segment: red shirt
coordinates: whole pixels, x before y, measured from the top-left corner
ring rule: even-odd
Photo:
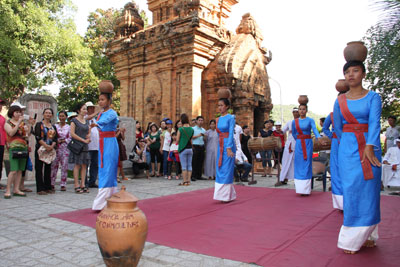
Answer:
[[[5,131],[4,127],[6,120],[1,114],[0,116],[0,145],[3,146],[5,145],[7,137],[6,131]]]
[[[285,145],[284,136],[283,132],[280,132],[280,133],[276,131],[273,131],[273,136],[280,137],[282,145],[282,147],[283,149]]]

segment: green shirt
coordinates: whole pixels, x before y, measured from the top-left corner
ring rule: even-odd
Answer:
[[[156,142],[153,143],[149,145],[150,149],[160,149],[161,144],[160,143],[160,132],[158,131],[156,135],[152,135],[150,132],[149,137],[151,139],[156,139]]]
[[[193,135],[194,131],[192,127],[181,127],[180,129],[179,127],[180,137],[178,151],[179,153],[183,151],[183,150],[187,148],[191,148],[191,144],[190,141]]]

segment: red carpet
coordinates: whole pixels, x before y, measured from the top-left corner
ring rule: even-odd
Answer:
[[[382,221],[379,225],[379,233],[380,237],[377,248],[363,248],[357,255],[346,255],[336,247],[339,230],[342,222],[342,213],[332,210],[331,193],[314,192],[308,197],[301,197],[295,194],[293,190],[244,187],[237,186],[238,199],[228,204],[224,204],[212,200],[213,189],[201,190],[140,201],[139,205],[146,215],[149,223],[149,233],[147,241],[187,251],[266,266],[400,266],[400,198],[382,196],[381,202],[382,212]],[[88,226],[94,227],[97,214],[88,209],[71,212],[49,215],[54,217]]]

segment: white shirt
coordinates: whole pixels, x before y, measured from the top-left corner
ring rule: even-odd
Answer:
[[[387,149],[392,148],[390,147],[395,147],[396,145],[394,141],[395,140],[398,138],[399,138],[399,134],[400,126],[397,126],[393,127],[389,126],[386,131],[385,135],[387,140]]]
[[[239,151],[239,149],[236,151],[235,158],[239,163],[242,163],[246,161],[247,162],[248,160],[244,153],[243,153],[241,149]]]
[[[400,149],[396,146],[397,147],[393,147],[389,148],[383,159],[383,161],[387,160],[390,165],[395,165],[400,164]]]
[[[171,144],[170,149],[170,151],[178,151],[178,145],[176,143],[172,143],[174,144]]]
[[[168,152],[170,151],[171,141],[171,132],[170,134],[167,130],[164,135],[163,151],[168,151]]]
[[[93,127],[92,129],[91,127],[91,133],[90,138],[91,142],[88,145],[88,150],[91,151],[98,151],[99,149],[99,132],[97,127]],[[91,123],[96,123],[96,119],[94,118],[90,120],[89,121],[89,125],[93,124]]]
[[[282,129],[282,130],[284,133],[289,132],[288,135],[287,142],[290,142],[295,139],[293,138],[292,133],[292,124],[293,120],[291,120],[286,123]]]
[[[244,133],[243,132],[242,127],[237,124],[236,123],[234,130],[234,137],[237,149],[239,147],[241,147],[240,139],[240,135]]]

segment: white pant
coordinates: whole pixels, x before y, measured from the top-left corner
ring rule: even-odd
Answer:
[[[400,166],[399,164],[398,169],[397,171],[393,171],[391,165],[383,164],[382,165],[382,182],[385,187],[388,186],[400,186]]]
[[[223,184],[215,183],[214,200],[226,201],[231,201],[235,199],[236,199],[236,192],[234,188],[233,184]]]
[[[107,202],[106,200],[114,194],[118,192],[118,188],[116,187],[109,187],[107,188],[99,188],[98,193],[93,203],[92,210],[101,210],[106,206]]]
[[[296,179],[294,179],[296,192],[298,194],[304,194],[309,195],[311,192],[311,179],[302,180]]]
[[[338,247],[345,250],[358,251],[367,240],[373,240],[375,243],[379,237],[378,234],[378,225],[376,225],[361,227],[347,227],[342,225],[339,235],[338,243]]]

